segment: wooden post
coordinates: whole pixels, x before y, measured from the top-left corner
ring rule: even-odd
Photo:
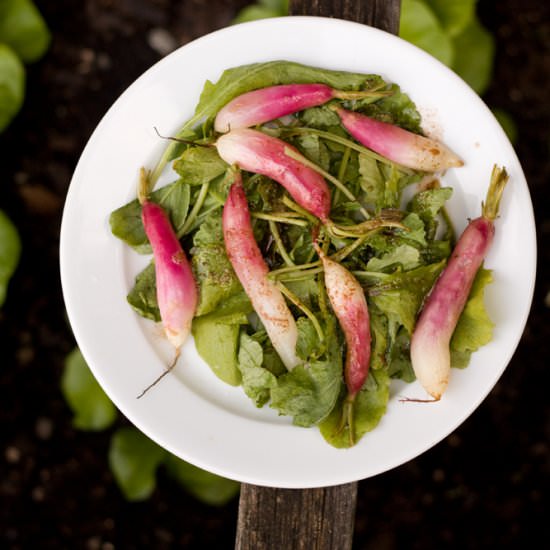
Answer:
[[[329,17],[334,17],[354,21],[375,27],[394,34],[398,33],[401,0],[291,0],[290,5],[290,15],[311,15]]]
[[[352,546],[357,494],[357,482],[337,486],[313,489],[285,489],[262,487],[246,484],[242,485],[240,499],[235,550],[349,550]],[[382,29],[394,34],[398,32],[401,0],[290,0],[290,15],[311,15],[333,17],[355,21]]]

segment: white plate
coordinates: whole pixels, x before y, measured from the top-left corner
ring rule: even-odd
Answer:
[[[309,16],[265,20],[227,28],[196,40],[169,55],[141,76],[112,106],[91,137],[76,168],[66,201],[61,233],[61,276],[68,314],[79,346],[97,379],[120,410],[142,431],[166,449],[195,465],[227,477],[254,484],[292,488],[327,486],[366,478],[398,466],[433,446],[456,428],[483,400],[510,361],[525,326],[533,293],[536,257],[534,220],[528,189],[519,162],[506,136],[483,102],[461,79],[429,55],[392,35],[354,23]],[[108,221],[110,212],[134,197],[139,166],[152,167],[164,145],[153,132],[156,125],[165,134],[175,132],[192,113],[205,80],[217,80],[224,69],[243,64],[277,59],[286,59],[326,68],[378,74],[401,85],[423,113],[425,130],[436,134],[465,160],[465,167],[449,171],[443,182],[456,188],[449,207],[458,230],[463,230],[468,218],[478,216],[494,162],[506,167],[511,177],[502,201],[495,241],[485,265],[494,270],[494,282],[486,293],[487,308],[496,325],[493,341],[473,355],[469,369],[453,371],[449,388],[440,403],[428,405],[398,402],[399,395],[424,396],[420,386],[393,384],[387,412],[377,428],[350,450],[336,450],[324,441],[317,428],[306,429],[292,426],[288,418],[278,416],[268,406],[257,410],[240,389],[221,383],[199,358],[192,342],[185,346],[177,369],[140,400],[135,397],[162,371],[172,352],[153,323],[137,317],[126,303],[126,295],[145,260],[111,235]]]

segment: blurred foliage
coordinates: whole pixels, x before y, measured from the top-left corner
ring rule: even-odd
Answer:
[[[97,431],[110,427],[116,419],[117,411],[114,405],[97,382],[88,367],[79,349],[75,348],[67,357],[65,361],[65,366],[61,380],[61,386],[62,392],[73,413],[73,425],[80,430]]]
[[[19,261],[21,246],[19,235],[14,225],[5,213],[0,210],[0,308],[5,301],[8,283],[16,268]]]
[[[185,462],[162,448],[134,427],[118,427],[112,434],[108,455],[109,465],[117,484],[125,498],[130,501],[140,501],[149,498],[155,489],[158,470],[162,467],[168,476],[176,481],[188,492],[200,501],[213,506],[222,506],[238,494],[240,486],[237,482],[218,476]],[[103,430],[113,426],[117,418],[117,411],[94,377],[80,351],[76,347],[66,358],[64,371],[61,380],[62,393],[73,413],[73,425],[80,430],[93,431]]]
[[[34,62],[43,56],[47,49],[51,39],[47,25],[34,4],[31,0],[0,0],[0,133],[7,127],[22,106],[25,93],[25,71],[24,64]]]
[[[233,24],[241,23],[251,21],[273,17],[288,15],[289,5],[288,0],[259,0],[257,3],[248,5],[241,10],[233,21]]]

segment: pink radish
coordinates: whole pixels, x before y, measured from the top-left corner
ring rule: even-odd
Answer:
[[[217,132],[224,133],[228,131],[258,125],[312,107],[319,106],[335,98],[344,99],[358,99],[371,96],[385,96],[389,92],[365,91],[340,91],[323,84],[314,83],[312,84],[293,84],[272,86],[245,93],[233,99],[220,110],[215,119],[214,128]]]
[[[268,278],[269,270],[254,237],[249,211],[240,173],[235,173],[235,179],[230,189],[228,197],[224,206],[222,220],[225,245],[228,256],[233,268],[252,304],[256,312],[260,318],[274,347],[287,369],[291,370],[301,362],[295,352],[298,333],[296,323],[282,294],[273,281]]]
[[[410,349],[412,365],[417,378],[423,387],[435,400],[439,400],[447,387],[451,369],[449,343],[468,297],[474,279],[492,243],[495,230],[494,221],[497,216],[501,196],[508,179],[507,170],[494,166],[486,199],[482,207],[482,215],[470,222],[460,237],[453,251],[451,258],[432,289],[426,300],[412,336]]]
[[[229,164],[235,164],[244,170],[264,175],[280,183],[289,193],[298,204],[325,223],[329,221],[331,203],[328,185],[320,174],[289,155],[289,151],[301,156],[297,150],[285,142],[277,138],[269,136],[259,131],[245,128],[231,131],[218,138],[216,146],[220,157]]]
[[[362,144],[392,161],[406,167],[418,170],[433,172],[443,170],[450,167],[458,167],[463,165],[463,161],[447,147],[437,141],[412,133],[397,126],[376,120],[362,114],[337,107],[333,109],[338,113],[343,125],[350,134]]]
[[[340,264],[328,258],[319,247],[314,244],[323,264],[325,284],[330,303],[344,334],[346,343],[346,354],[344,375],[348,394],[346,398],[343,411],[341,429],[347,424],[350,436],[350,443],[353,444],[353,404],[356,396],[361,389],[367,377],[370,363],[371,347],[370,321],[367,303],[362,287],[352,274]]]
[[[141,187],[138,196],[142,206],[142,219],[145,231],[153,250],[155,266],[157,297],[161,320],[167,338],[174,346],[178,352],[188,336],[198,300],[197,288],[191,267],[171,224],[170,220],[161,206],[148,200],[143,191],[148,183],[144,168],[141,175]]]

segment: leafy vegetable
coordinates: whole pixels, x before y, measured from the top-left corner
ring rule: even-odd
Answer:
[[[340,429],[344,393],[339,403],[330,414],[320,425],[321,434],[330,444],[337,448],[345,448],[350,446],[350,441],[358,441],[363,435],[377,426],[380,420],[385,413],[389,395],[389,386],[390,378],[384,369],[373,371],[371,370],[363,390],[356,396],[353,411],[354,419],[351,425],[354,432],[350,439],[350,424]]]
[[[43,56],[49,45],[51,37],[46,24],[40,13],[32,1],[28,0],[3,0],[0,12],[0,41],[10,46],[24,63],[34,62]]]
[[[252,4],[243,8],[231,23],[235,24],[267,18],[276,17],[288,14],[288,0],[259,0],[256,4]]]
[[[0,307],[4,303],[6,296],[8,282],[12,276],[18,264],[21,251],[21,245],[19,235],[16,228],[6,214],[0,210]]]
[[[476,0],[427,0],[427,3],[437,17],[445,31],[452,37],[458,35],[472,20],[475,16],[475,12]]]
[[[493,36],[476,20],[473,20],[462,32],[454,38],[456,50],[460,52],[460,56],[456,57],[453,68],[475,91],[481,94],[487,89],[492,75],[492,71],[495,48]]]
[[[127,500],[134,501],[141,501],[147,499],[155,489],[156,483],[156,470],[166,458],[167,452],[139,431],[133,428],[121,428],[113,434],[109,450],[109,461],[110,467],[119,486]]]
[[[233,295],[241,291],[242,287],[234,273],[225,251],[221,226],[221,215],[217,214],[210,217],[204,222],[193,238],[194,246],[191,251],[193,267],[199,285],[200,293],[199,304],[196,315],[202,315],[214,311],[218,305]]]
[[[227,238],[241,238],[235,216],[233,235],[223,231],[222,217],[233,178],[221,158],[233,163],[221,145],[216,150],[186,145],[173,163],[180,176],[176,191],[159,189],[158,200],[166,203],[184,245],[189,252],[201,299],[192,328],[198,352],[219,378],[232,385],[239,385],[257,408],[268,405],[282,415],[289,415],[296,426],[318,426],[327,441],[337,447],[347,447],[377,425],[388,403],[390,379],[415,380],[410,357],[410,343],[420,309],[451,254],[454,235],[444,207],[453,190],[441,187],[436,180],[419,192],[411,187],[425,175],[411,168],[404,168],[355,142],[340,124],[340,108],[408,129],[413,140],[421,130],[420,117],[412,100],[396,84],[384,82],[378,75],[362,75],[311,68],[291,62],[277,61],[227,69],[216,83],[206,82],[193,118],[184,125],[183,131],[215,143],[252,135],[270,142],[275,138],[281,154],[288,154],[324,178],[327,187],[322,216],[313,216],[300,196],[291,195],[278,181],[276,167],[268,174],[243,171],[239,182],[241,202],[249,208],[250,234],[257,246],[260,261],[269,269],[268,282],[286,298],[285,310],[295,326],[295,361],[287,371],[268,334],[269,322],[251,308],[250,288],[244,289],[229,260]],[[237,95],[256,88],[281,83],[319,81],[339,89],[378,88],[393,91],[392,96],[352,100],[336,97],[330,107],[313,107],[266,126],[225,133],[221,139],[211,126],[219,107]],[[347,336],[328,302],[323,271],[329,261],[352,274],[366,294],[371,326],[370,374],[358,384],[352,416],[346,394],[343,360],[347,352]],[[483,305],[483,287],[489,280],[480,274],[482,282],[475,286],[453,341],[453,360],[457,367],[466,365],[472,352],[491,338],[490,323]],[[153,266],[148,266],[137,278],[127,300],[143,316],[158,320]],[[112,213],[113,232],[140,251],[146,250],[132,202]],[[157,171],[177,152],[169,147],[158,165]],[[244,255],[238,269],[247,274],[249,257]],[[316,235],[323,247],[314,248],[312,235]],[[460,32],[447,21],[445,28]],[[348,425],[340,423],[344,412]]]
[[[9,46],[0,43],[0,132],[5,129],[19,110],[23,102],[25,86],[25,70],[23,65],[17,56]]]
[[[229,384],[235,386],[240,384],[241,380],[240,372],[238,368],[237,355],[238,343],[240,328],[239,324],[234,324],[220,323],[212,320],[207,317],[198,317],[193,323],[192,331],[198,353],[208,363],[212,370],[220,379]],[[216,345],[211,344],[216,341]]]
[[[25,93],[25,69],[23,63],[34,62],[44,54],[50,42],[50,35],[46,25],[39,12],[31,0],[3,0],[0,4],[0,133],[7,127],[22,106]]]
[[[468,364],[471,353],[490,342],[492,338],[494,325],[488,315],[484,305],[484,289],[492,280],[492,275],[491,271],[482,268],[478,272],[470,293],[468,301],[464,309],[453,335],[451,342],[451,360],[453,367],[464,368]]]
[[[400,21],[399,35],[404,39],[418,46],[434,56],[447,65],[452,66],[454,59],[454,47],[450,37],[446,34],[436,16],[426,3],[419,0],[403,0],[402,5],[402,13]]]
[[[144,229],[141,215],[142,207],[137,199],[112,212],[110,216],[110,224],[112,233],[139,252],[145,254],[151,253],[151,248]],[[177,235],[181,237],[184,224],[187,217],[190,199],[190,188],[185,182],[179,180],[160,189],[151,194],[150,200],[162,206],[169,216]]]
[[[65,361],[65,366],[61,380],[61,389],[66,400],[73,412],[73,425],[77,428],[83,430],[97,431],[102,430],[112,425],[116,418],[117,410],[105,393],[92,374],[79,349],[75,348],[67,357]]]
[[[169,476],[176,480],[191,494],[204,503],[214,506],[223,506],[236,496],[240,489],[240,483],[203,470],[170,454],[166,457],[165,466]]]

